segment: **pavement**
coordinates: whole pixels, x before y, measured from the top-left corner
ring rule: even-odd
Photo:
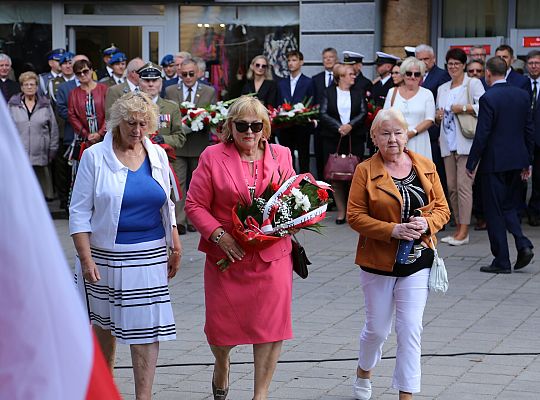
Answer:
[[[422,390],[414,399],[467,400],[539,400],[540,393],[540,229],[523,224],[524,232],[537,246],[537,255],[528,267],[508,275],[496,275],[479,272],[480,266],[489,265],[492,259],[486,232],[471,231],[469,245],[458,247],[441,244],[437,247],[445,260],[451,286],[445,295],[430,294],[424,316],[424,329],[422,343]],[[331,212],[325,222],[324,236],[309,232],[299,234],[311,261],[309,278],[303,280],[295,276],[293,298],[293,323],[294,339],[285,342],[281,358],[270,389],[269,399],[352,400],[352,378],[355,374],[359,334],[363,325],[365,314],[363,296],[359,283],[359,271],[354,262],[357,234],[346,225],[334,225],[335,214]],[[196,232],[182,236],[184,254],[181,269],[170,285],[171,296],[177,327],[177,341],[162,343],[154,385],[154,400],[194,400],[211,399],[212,357],[203,332],[204,316],[203,268],[204,256],[196,250],[199,236]],[[231,385],[228,400],[247,400],[252,398],[253,372],[251,346],[239,346],[232,353]],[[393,331],[384,347],[383,358],[373,372],[373,399],[386,400],[398,398],[397,391],[391,387],[396,341]],[[124,399],[135,399],[129,346],[118,345],[114,377]],[[73,265],[75,251],[69,235],[66,219],[54,221],[69,263]],[[516,256],[513,241],[509,236],[512,262]]]

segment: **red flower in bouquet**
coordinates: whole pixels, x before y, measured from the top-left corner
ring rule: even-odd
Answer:
[[[285,104],[282,104],[281,108],[286,111],[291,111],[292,109],[292,105],[288,103],[283,103]]]
[[[317,191],[317,195],[319,199],[319,200],[323,201],[327,201],[329,197],[327,190],[323,189],[318,189]]]
[[[188,108],[184,108],[182,107],[181,106],[180,111],[182,115],[183,116],[187,115],[188,112]]]

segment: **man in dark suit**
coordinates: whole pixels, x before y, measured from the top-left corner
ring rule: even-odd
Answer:
[[[529,75],[529,93],[531,97],[531,107],[535,129],[535,145],[532,175],[532,191],[528,206],[528,221],[531,226],[540,226],[540,106],[538,105],[540,88],[540,51],[536,50],[531,50],[527,56],[527,68]]]
[[[376,106],[383,107],[384,105],[387,94],[390,88],[394,87],[393,80],[391,77],[391,70],[400,58],[393,55],[382,52],[376,52],[377,57],[375,62],[376,66],[376,71],[378,75],[378,80],[373,85],[371,92],[371,97],[375,103]]]
[[[303,54],[300,51],[294,50],[287,53],[287,61],[290,76],[282,79],[278,82],[279,96],[282,103],[288,103],[292,105],[302,102],[305,104],[309,101],[313,101],[314,91],[312,79],[303,74],[301,70],[304,60]],[[278,136],[280,144],[289,147],[294,158],[294,150],[298,150],[299,173],[305,173],[310,171],[310,138],[312,129],[311,126],[293,126],[293,127],[281,129]]]
[[[514,237],[518,253],[514,270],[520,269],[528,265],[534,256],[531,241],[522,233],[518,210],[521,200],[521,190],[522,180],[528,178],[533,155],[534,142],[530,98],[526,92],[507,83],[505,79],[507,64],[499,57],[493,57],[486,63],[486,81],[491,87],[480,99],[476,132],[466,166],[469,176],[478,167],[476,173],[482,175],[482,193],[488,233],[492,253],[495,257],[491,264],[480,268],[481,272],[498,273],[511,273],[511,267],[506,233],[507,229]]]
[[[420,44],[415,49],[415,57],[421,61],[423,61],[426,66],[426,72],[421,86],[431,91],[434,97],[435,103],[437,98],[437,91],[439,87],[451,79],[447,71],[442,69],[436,65],[436,60],[434,51],[432,47],[426,44]],[[430,137],[430,142],[432,154],[432,159],[435,164],[444,190],[448,199],[448,194],[446,180],[446,174],[439,144],[440,127],[434,125],[428,130]]]
[[[511,66],[515,59],[513,49],[509,46],[504,44],[497,47],[495,52],[495,56],[502,58],[505,62],[507,66],[505,78],[508,84],[518,87],[525,90],[529,90],[530,84],[528,79],[524,76],[515,71]]]
[[[333,68],[338,61],[337,52],[335,48],[325,48],[322,52],[322,59],[324,70],[312,77],[314,88],[314,104],[320,105],[325,94],[326,88],[334,84]],[[320,135],[320,126],[318,126],[314,131],[314,147],[316,160],[317,178],[322,179],[324,167],[324,160],[321,136]]]
[[[11,71],[12,62],[10,57],[4,53],[0,53],[0,89],[7,103],[14,94],[20,93],[20,85],[16,82],[8,78]]]
[[[113,73],[109,76],[102,78],[99,82],[104,84],[110,87],[117,85],[122,84],[126,78],[125,76],[126,68],[127,56],[121,52],[117,52],[109,59],[108,66],[112,69]]]

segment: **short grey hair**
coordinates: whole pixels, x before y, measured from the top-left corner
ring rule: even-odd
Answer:
[[[181,64],[180,67],[181,67],[193,64],[197,69],[199,68],[197,63],[194,59],[190,58],[188,59],[184,59]]]
[[[186,59],[190,59],[192,58],[192,54],[186,51],[180,51],[175,54],[175,58],[183,58],[184,60]]]
[[[432,47],[426,44],[421,44],[415,47],[415,54],[417,54],[421,52],[427,52],[432,55],[435,55],[434,50]]]
[[[404,117],[402,112],[398,109],[394,108],[389,108],[387,109],[383,109],[378,112],[372,123],[370,131],[370,137],[373,139],[375,135],[379,133],[380,130],[383,123],[389,121],[397,121],[402,129],[406,131],[408,130],[408,124]]]
[[[12,63],[12,61],[10,57],[9,55],[8,57],[8,55],[4,53],[0,53],[0,61],[7,61],[11,67]]]
[[[110,111],[110,117],[107,123],[107,129],[110,134],[113,134],[113,140],[117,140],[119,132],[119,126],[122,121],[126,121],[134,114],[144,115],[145,119],[148,123],[148,129],[146,133],[154,133],[157,129],[157,120],[159,115],[159,111],[157,106],[147,94],[138,91],[136,92],[130,92],[124,95],[114,102]]]
[[[192,57],[192,60],[195,61],[200,72],[202,72],[206,71],[206,62],[200,57]]]
[[[417,59],[417,58],[410,56],[412,57],[407,57],[402,63],[400,67],[400,74],[403,75],[413,67],[417,67],[419,70],[422,76],[424,76],[426,67],[424,62]]]
[[[129,61],[126,68],[127,72],[128,73],[137,71],[145,65],[145,62],[140,57],[136,57]]]

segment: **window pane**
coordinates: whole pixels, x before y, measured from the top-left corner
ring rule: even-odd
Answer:
[[[516,27],[519,29],[538,29],[540,25],[540,2],[537,0],[517,0],[517,22]]]
[[[164,5],[149,5],[139,4],[135,5],[123,4],[67,4],[64,6],[65,14],[86,15],[164,15]]]
[[[506,36],[507,30],[508,0],[444,0],[443,5],[443,37],[479,37]]]

